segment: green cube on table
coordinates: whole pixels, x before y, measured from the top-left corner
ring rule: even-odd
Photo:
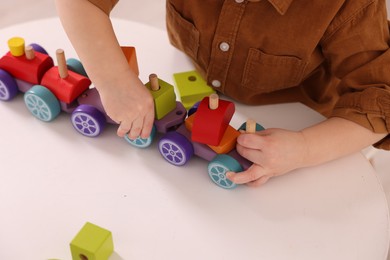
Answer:
[[[70,245],[72,257],[73,260],[107,260],[114,251],[113,241],[111,232],[105,229],[91,223],[87,222],[78,233],[71,242]]]

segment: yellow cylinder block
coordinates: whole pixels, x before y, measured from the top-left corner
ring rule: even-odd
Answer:
[[[9,38],[8,43],[9,49],[12,55],[15,56],[20,56],[24,55],[25,51],[25,42],[23,38],[18,37],[14,37],[10,39]]]

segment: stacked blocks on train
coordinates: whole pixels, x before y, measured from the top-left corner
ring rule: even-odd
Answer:
[[[23,38],[15,37],[9,40],[8,43],[10,51],[7,54],[0,58],[0,68],[8,72],[14,77],[32,84],[39,84],[46,71],[55,65],[54,64],[53,59],[48,55],[37,52],[35,54],[35,58],[29,61],[24,54],[25,54],[24,50],[25,46]]]
[[[205,97],[216,92],[213,89],[207,85],[206,81],[202,78],[198,72],[194,71],[187,71],[189,72],[176,73],[173,75],[174,79],[181,101],[186,109],[188,110],[197,102],[201,100]]]
[[[234,149],[236,147],[237,139],[240,134],[241,133],[232,127],[233,126],[228,125],[225,131],[219,144],[217,145],[209,145],[210,148],[214,151],[219,154],[223,154],[228,153]]]
[[[113,241],[111,232],[105,229],[91,223],[87,222],[78,233],[70,243],[71,254],[73,260],[107,260],[114,251]]]
[[[146,83],[146,86],[150,91],[152,95],[154,100],[155,110],[155,119],[159,120],[176,108],[176,96],[174,91],[174,87],[170,84],[160,79],[158,79],[159,89],[157,90],[152,90],[151,88],[151,84],[150,82]]]
[[[229,125],[226,129],[220,142],[218,145],[208,145],[215,153],[220,154],[224,154],[228,153],[233,150],[236,146],[236,143],[237,139],[240,134],[240,132]],[[185,121],[185,125],[188,131],[192,132],[193,127],[193,123],[195,115],[194,113],[193,115],[189,116]]]
[[[215,146],[219,145],[226,130],[235,111],[234,103],[224,100],[219,100],[218,107],[217,109],[209,109],[209,97],[205,97],[200,103],[196,113],[195,114],[192,131],[192,140],[197,142]]]

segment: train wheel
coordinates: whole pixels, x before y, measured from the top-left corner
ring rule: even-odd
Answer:
[[[38,44],[34,43],[30,44],[30,45],[34,50],[43,54],[49,55],[48,54],[48,53],[43,47]]]
[[[266,129],[261,125],[257,123],[256,124],[256,131],[261,131]],[[246,122],[244,122],[238,129],[238,131],[243,130],[245,131],[246,129]]]
[[[196,102],[188,111],[188,116],[190,116],[196,112],[199,106],[200,102]]]
[[[70,69],[70,70],[86,77],[88,77],[88,76],[82,64],[79,60],[72,58],[70,58],[66,61],[68,69]]]
[[[0,100],[5,101],[7,101],[12,99],[16,96],[18,92],[18,88],[16,82],[12,76],[7,72],[3,70],[0,69]]]
[[[224,154],[219,154],[211,161],[209,162],[208,167],[208,173],[212,181],[219,186],[226,189],[231,189],[236,187],[237,185],[228,179],[226,177],[226,172],[231,171],[238,172],[242,171],[242,168],[238,161],[236,160],[232,157],[228,155]]]
[[[85,136],[91,137],[95,137],[99,135],[103,130],[105,126],[106,122],[106,118],[103,113],[96,108],[90,105],[83,104],[78,106],[72,113],[71,117],[71,121],[76,131]]]
[[[156,129],[154,125],[151,132],[151,133],[149,137],[144,139],[144,138],[139,137],[133,140],[131,140],[126,134],[125,137],[124,137],[127,142],[132,145],[138,148],[145,148],[150,146],[154,138],[156,131]]]
[[[194,153],[193,147],[191,143],[187,138],[180,134],[176,132],[168,132],[160,139],[159,144],[159,150],[162,156],[170,163],[174,165],[179,166],[183,165],[191,158]]]
[[[47,122],[52,120],[57,117],[61,110],[59,102],[52,92],[48,89],[40,85],[35,85],[29,90],[24,94],[24,101],[27,108],[35,117],[43,121]]]

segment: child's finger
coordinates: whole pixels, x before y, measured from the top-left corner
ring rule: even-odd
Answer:
[[[127,121],[123,121],[119,123],[119,128],[118,126],[117,134],[119,137],[123,137],[130,131],[131,127],[131,123],[128,123]]]
[[[228,172],[226,173],[226,177],[233,182],[237,184],[244,184],[252,182],[257,180],[262,177],[266,175],[266,174],[260,166],[254,167],[254,165],[250,167],[245,171],[237,173],[233,172]]]
[[[250,161],[259,165],[262,165],[264,155],[262,151],[259,149],[255,149],[247,148],[243,146],[239,145],[237,145],[236,148],[237,152],[243,157]]]
[[[132,123],[131,129],[130,130],[128,134],[128,137],[132,140],[133,140],[139,137],[141,133],[143,126],[143,119],[139,118],[136,118]]]
[[[259,149],[262,147],[264,147],[264,137],[260,135],[256,134],[245,134],[245,133],[238,136],[237,141],[238,144],[244,147],[252,149]]]
[[[265,175],[254,181],[247,183],[248,186],[253,187],[258,187],[266,183],[271,177],[270,175]]]
[[[152,113],[148,113],[145,117],[144,121],[143,128],[140,135],[141,135],[141,138],[147,138],[149,137],[153,126],[154,120],[154,110]]]

